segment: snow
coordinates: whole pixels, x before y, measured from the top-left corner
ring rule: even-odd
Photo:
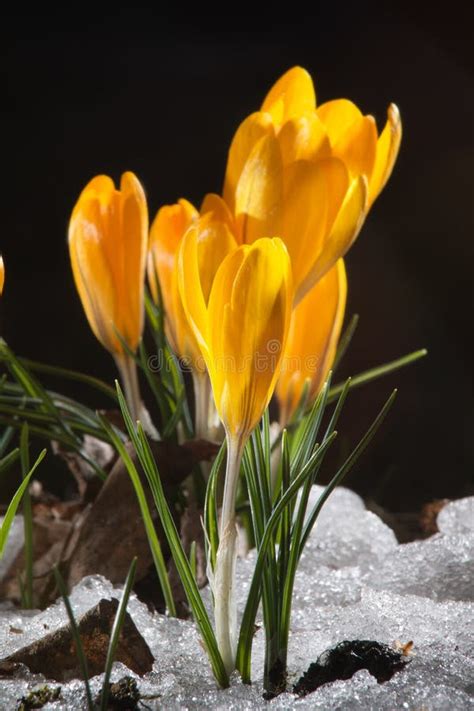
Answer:
[[[138,681],[146,705],[152,709],[217,709],[228,710],[265,709],[279,711],[290,709],[389,711],[396,709],[438,711],[474,709],[474,497],[450,503],[438,516],[440,532],[428,540],[399,545],[392,531],[374,514],[366,510],[360,497],[341,487],[332,494],[308,542],[296,578],[289,655],[289,681],[294,683],[323,650],[345,639],[371,639],[387,643],[414,641],[413,660],[389,681],[380,684],[364,669],[351,679],[328,684],[301,700],[288,692],[268,703],[262,699],[263,629],[256,633],[253,652],[253,686],[244,686],[235,674],[230,689],[217,689],[194,624],[152,613],[132,595],[128,609],[156,658],[153,671]],[[42,612],[26,613],[4,607],[0,612],[0,658],[67,622],[61,601]],[[70,599],[77,617],[103,598],[120,597],[121,590],[99,576],[91,576],[75,587]],[[42,680],[26,673],[22,677],[0,681],[0,710],[14,710],[17,699]],[[62,700],[44,706],[45,710],[86,708],[83,684],[79,680],[62,685]],[[239,604],[242,610],[255,557],[251,554],[237,566]],[[113,680],[132,673],[120,664],[114,665]],[[102,676],[91,681],[94,694],[100,691]],[[311,498],[314,503],[322,490],[315,486]]]

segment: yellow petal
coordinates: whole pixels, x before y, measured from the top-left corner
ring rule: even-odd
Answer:
[[[158,304],[158,291],[155,276],[158,276],[163,294],[166,309],[166,295],[169,291],[169,285],[180,241],[193,220],[197,219],[198,213],[191,203],[181,198],[176,204],[163,206],[159,210],[152,224],[150,231],[148,262],[148,280],[153,299]]]
[[[148,212],[146,199],[142,186],[134,174],[129,171],[122,175],[120,188],[121,196],[121,230],[124,238],[115,241],[121,246],[122,258],[119,275],[116,283],[117,293],[117,306],[121,315],[119,330],[132,351],[136,350],[140,341],[143,328],[144,312],[144,280],[148,240]]]
[[[371,116],[364,116],[354,122],[332,146],[333,151],[333,155],[340,157],[345,163],[353,177],[364,174],[369,182],[370,180],[375,162],[377,146],[377,130],[374,118]]]
[[[284,209],[281,235],[286,245],[291,258],[294,283],[297,290],[317,263],[325,249],[327,239],[337,214],[343,203],[349,184],[348,172],[343,162],[336,158],[329,158],[315,163],[308,161],[298,161],[289,166],[285,171]]]
[[[200,277],[202,292],[206,303],[208,302],[215,275],[219,267],[225,256],[236,249],[238,245],[226,222],[214,218],[215,213],[211,213],[200,219],[197,228],[198,256]]]
[[[223,194],[224,199],[231,211],[234,211],[235,205],[235,192],[244,166],[253,148],[260,139],[267,135],[274,135],[274,129],[271,117],[268,113],[256,112],[249,116],[241,123],[234,136],[229,151],[227,163]]]
[[[159,300],[158,287],[156,281],[156,275],[159,281],[165,310],[166,319],[167,335],[175,352],[181,357],[186,357],[200,351],[188,336],[189,328],[181,304],[174,275],[179,245],[187,229],[198,217],[197,211],[188,201],[181,199],[177,204],[163,206],[158,212],[150,230],[150,237],[148,259],[148,279],[152,295],[156,304]]]
[[[329,235],[325,240],[324,248],[305,279],[298,285],[295,300],[297,304],[305,295],[348,250],[356,238],[361,228],[367,213],[367,197],[368,193],[367,180],[364,176],[357,176],[352,182],[335,220]]]
[[[105,254],[102,242],[102,213],[98,200],[88,198],[76,205],[70,222],[68,239],[71,263],[75,283],[85,312],[91,328],[97,338],[108,351],[115,354],[122,354],[122,348],[113,327],[115,311],[113,279],[111,270]]]
[[[219,324],[219,328],[213,328],[209,334],[212,365],[210,373],[216,405],[220,416],[228,432],[235,437],[242,437],[249,433],[259,420],[272,395],[279,372],[290,320],[293,293],[290,262],[285,246],[279,239],[259,239],[251,246],[244,245],[224,259],[216,275],[209,302],[209,323]]]
[[[245,164],[236,189],[235,200],[235,207],[236,227],[240,242],[251,243],[262,237],[280,233],[281,221],[283,187],[282,162],[280,150],[277,139],[269,134],[258,141]]]
[[[392,172],[399,151],[402,135],[402,125],[400,115],[396,104],[390,104],[388,111],[388,118],[384,129],[378,140],[377,145],[375,163],[369,185],[369,207],[370,207],[385,185]]]
[[[198,228],[196,224],[192,224],[184,235],[179,248],[176,269],[179,292],[186,317],[205,359],[208,366],[209,356],[208,349],[209,327],[206,302],[201,284],[201,278],[199,268],[198,239]]]
[[[235,222],[232,214],[228,206],[222,197],[214,193],[208,193],[203,200],[200,210],[200,215],[203,216],[209,213],[213,213],[213,218],[226,224],[233,234],[235,231]]]
[[[306,295],[293,312],[280,376],[277,383],[276,392],[280,407],[280,421],[284,426],[293,414],[301,399],[306,383],[309,382],[309,401],[314,400],[321,388],[334,361],[343,322],[347,295],[347,279],[343,260],[341,258],[314,287]]]
[[[270,114],[275,125],[279,126],[283,124],[287,121],[309,112],[314,111],[316,104],[316,97],[313,82],[308,72],[299,66],[295,66],[279,78],[269,91],[262,105],[261,110]]]
[[[0,255],[0,295],[2,295],[4,287],[5,279],[5,272],[4,261],[2,255]]]
[[[331,145],[335,145],[345,134],[352,124],[361,119],[363,115],[354,103],[346,99],[337,99],[325,103],[319,106],[316,112],[326,129]]]
[[[327,133],[324,125],[313,110],[312,113],[295,118],[286,122],[278,133],[278,138],[284,167],[299,159],[315,160],[330,156],[331,152],[331,148]]]

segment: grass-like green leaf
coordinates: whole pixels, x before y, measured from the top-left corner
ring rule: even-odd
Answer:
[[[335,358],[333,364],[333,372],[335,372],[345,355],[357,328],[359,320],[359,314],[354,314],[342,335],[339,341]]]
[[[105,666],[105,671],[100,702],[100,711],[107,711],[108,707],[109,689],[110,676],[115,658],[116,651],[125,618],[129,597],[134,584],[137,561],[136,557],[133,559],[128,572],[120,602],[114,620],[111,632]]]
[[[124,396],[117,381],[116,385],[120,407],[131,440],[148,481],[167,541],[189,604],[196,622],[202,635],[204,644],[207,651],[216,680],[223,687],[228,686],[229,680],[217,644],[214,632],[191,569],[189,561],[184,550],[170,510],[165,497],[157,466],[147,438],[140,423],[135,427],[130,416]]]
[[[2,557],[13,520],[25,491],[28,486],[32,476],[36,469],[43,459],[46,454],[46,448],[40,454],[32,467],[11,500],[6,513],[4,517],[2,525],[0,529],[0,558]]]
[[[15,431],[13,427],[6,427],[0,437],[0,460],[4,454],[11,442],[13,438]],[[0,394],[2,389],[0,385]]]
[[[372,368],[357,375],[352,377],[350,387],[352,389],[362,386],[379,378],[392,373],[404,367],[414,363],[427,355],[428,351],[425,349],[420,349],[388,363]],[[334,401],[340,394],[344,387],[344,383],[339,383],[330,389],[328,400],[329,403]]]
[[[63,379],[79,382],[89,386],[94,389],[106,395],[112,400],[117,402],[117,398],[115,389],[100,379],[90,375],[77,371],[61,367],[42,363],[32,360],[24,358],[19,358],[20,362],[28,369],[34,372],[42,373]]]
[[[27,486],[24,492],[22,505],[23,513],[24,537],[24,580],[23,607],[30,610],[33,606],[33,523],[31,499]],[[20,452],[22,475],[23,479],[29,475],[30,469],[29,442],[29,435],[28,424],[25,422],[22,427],[20,437]]]
[[[10,452],[4,457],[0,461],[0,473],[7,470],[20,456],[20,452],[19,448],[16,448]]]
[[[267,523],[259,548],[255,567],[244,612],[240,631],[237,654],[237,666],[242,676],[243,683],[250,683],[250,672],[251,652],[254,629],[255,619],[261,594],[262,577],[267,556],[269,552],[269,548],[278,525],[283,511],[296,496],[298,491],[308,477],[312,476],[314,469],[331,445],[336,435],[335,431],[312,455],[292,481],[285,493],[277,503]]]
[[[307,519],[301,539],[299,555],[303,553],[304,547],[321,509],[327,499],[336,486],[340,484],[343,479],[351,469],[367,447],[375,435],[393,404],[397,394],[397,390],[394,390],[373,422],[365,434],[327,486],[315,505]]]
[[[137,432],[139,444],[137,452],[149,482],[164,531],[181,581],[195,620],[201,632],[204,644],[208,653],[215,678],[222,687],[228,687],[229,680],[217,644],[214,632],[204,605],[189,562],[184,550],[172,516],[165,498],[158,470],[147,439],[147,438],[139,422]]]
[[[71,631],[76,649],[76,653],[79,663],[85,686],[88,711],[95,711],[95,706],[93,702],[89,680],[88,666],[77,624],[68,595],[65,583],[57,567],[54,567],[53,571],[54,573],[56,584],[64,603],[71,627]]]
[[[219,542],[219,537],[217,508],[217,486],[219,474],[221,470],[226,452],[226,440],[224,440],[212,466],[207,485],[204,507],[204,518],[206,534],[205,538],[206,542],[207,560],[210,565],[212,571],[214,570]]]
[[[107,432],[113,444],[123,461],[131,480],[136,494],[155,566],[163,593],[168,612],[172,616],[176,616],[176,610],[166,566],[161,547],[156,531],[144,489],[137,469],[127,449],[110,424],[104,417],[99,416],[102,422],[104,428]]]

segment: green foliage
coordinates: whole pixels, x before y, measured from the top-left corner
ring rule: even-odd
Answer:
[[[0,558],[3,556],[4,550],[13,521],[19,505],[30,482],[32,476],[46,454],[45,448],[40,454],[31,468],[24,478],[20,486],[14,495],[9,505],[6,513],[4,517],[2,525],[0,529]]]

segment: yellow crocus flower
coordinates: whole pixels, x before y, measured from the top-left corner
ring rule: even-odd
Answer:
[[[217,642],[228,673],[235,668],[236,636],[233,596],[236,528],[235,523],[235,499],[242,452],[249,435],[260,419],[272,396],[280,368],[289,326],[293,299],[290,259],[281,239],[262,238],[249,245],[243,245],[235,249],[224,258],[213,278],[208,297],[209,282],[203,278],[199,255],[199,233],[195,226],[191,226],[184,238],[179,253],[179,286],[184,308],[206,362],[212,386],[216,407],[225,429],[227,441],[227,466],[220,526],[220,537],[213,579],[214,607]]]
[[[258,112],[251,114],[239,127],[230,146],[223,196],[235,218],[240,242],[250,243],[267,234],[280,234],[287,247],[292,261],[297,301],[345,254],[357,236],[370,206],[388,179],[397,155],[401,136],[401,125],[398,111],[393,103],[389,109],[389,118],[382,134],[378,138],[374,118],[362,115],[352,102],[341,100],[317,107],[314,87],[310,75],[301,67],[294,67],[282,76],[271,89]]]
[[[4,287],[5,279],[5,270],[4,261],[2,255],[0,255],[0,296],[2,295]]]
[[[126,172],[121,176],[120,189],[116,189],[111,177],[103,175],[93,178],[83,190],[73,210],[70,221],[68,237],[70,257],[75,283],[86,315],[92,330],[100,342],[115,358],[123,379],[130,408],[134,416],[138,417],[142,407],[139,395],[135,363],[124,347],[123,342],[132,353],[136,352],[142,335],[144,318],[144,284],[146,253],[148,237],[148,214],[145,194],[137,177],[132,172]]]
[[[282,365],[282,370],[277,383],[276,393],[280,408],[280,424],[285,427],[300,402],[307,382],[309,386],[308,397],[309,401],[314,400],[321,388],[334,361],[344,318],[347,293],[347,278],[343,259],[339,259],[335,266],[331,268],[294,309],[291,320],[289,333]]]

